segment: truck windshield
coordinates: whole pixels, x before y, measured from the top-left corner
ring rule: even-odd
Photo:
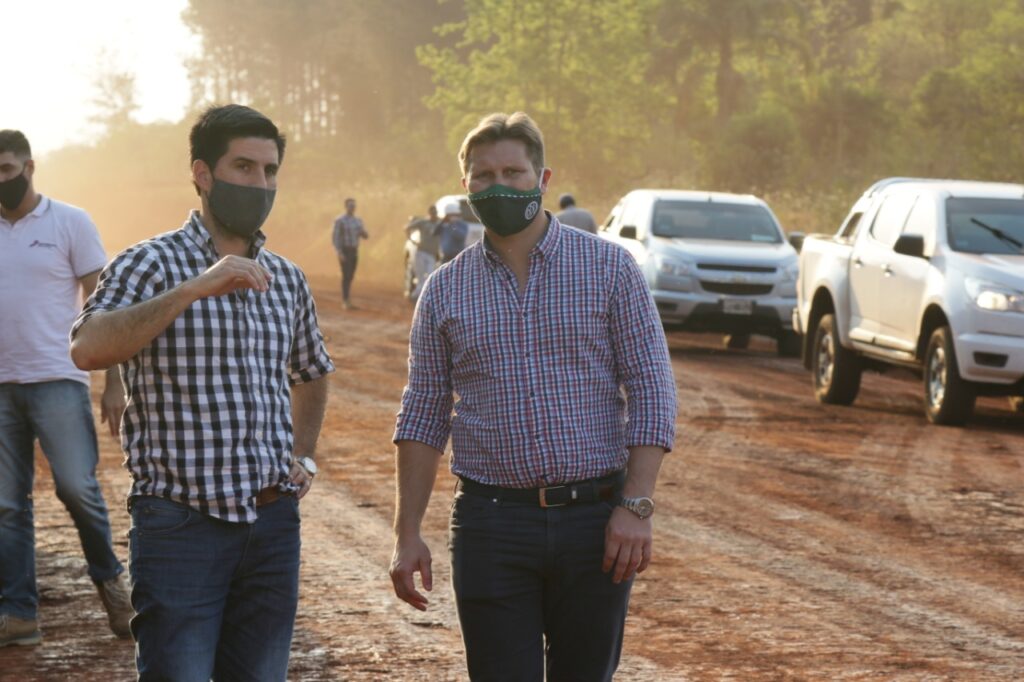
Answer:
[[[763,206],[701,201],[666,200],[657,202],[653,216],[652,233],[657,236],[672,238],[732,241],[768,243],[782,243],[782,236],[771,215]]]
[[[967,253],[990,254],[1024,254],[1024,199],[1000,199],[952,197],[946,200],[948,241],[953,250]]]

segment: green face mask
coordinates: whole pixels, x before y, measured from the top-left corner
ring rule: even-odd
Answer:
[[[542,197],[540,186],[526,191],[516,189],[503,185],[495,184],[480,192],[469,194],[467,198],[472,209],[485,227],[499,236],[505,237],[519,233],[529,225],[541,209]]]

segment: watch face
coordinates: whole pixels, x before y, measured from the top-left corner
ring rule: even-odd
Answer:
[[[298,460],[298,463],[311,475],[316,475],[317,471],[317,467],[315,461],[308,457],[303,457]]]
[[[645,518],[653,514],[654,508],[654,504],[652,500],[648,498],[640,498],[636,500],[636,509],[639,515],[643,518]]]

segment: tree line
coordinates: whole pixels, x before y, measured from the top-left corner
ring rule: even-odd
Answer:
[[[339,203],[346,188],[377,186],[384,197],[408,186],[419,202],[458,179],[454,156],[463,133],[482,115],[493,110],[526,110],[541,124],[562,188],[577,190],[602,207],[638,185],[756,192],[784,205],[779,213],[799,216],[798,230],[829,230],[849,201],[877,178],[893,174],[1017,181],[1024,169],[1024,0],[382,0],[370,3],[359,0],[190,0],[183,17],[201,45],[188,65],[195,108],[235,100],[262,109],[281,124],[292,140],[290,172],[308,195]],[[137,135],[118,106],[107,106],[108,138]]]

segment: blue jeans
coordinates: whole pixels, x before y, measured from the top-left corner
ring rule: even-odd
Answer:
[[[175,502],[152,496],[137,496],[132,501],[132,527],[129,533],[133,605],[137,614],[130,625],[137,644],[136,659],[140,681],[208,682],[212,678],[216,680],[285,680],[297,604],[300,545],[300,522],[297,498],[289,495],[259,508],[259,519],[253,524],[223,522]]]
[[[470,678],[475,681],[542,682],[546,668],[549,682],[568,680],[611,680],[619,661],[632,580],[614,584],[610,573],[602,573],[605,528],[614,507],[605,502],[546,508],[459,493],[453,504],[450,531],[452,578]]]
[[[108,512],[95,475],[98,458],[97,440],[87,387],[79,381],[60,380],[27,384],[0,383],[0,597],[0,612],[27,619],[36,619],[38,600],[36,581],[32,493],[34,474],[34,442],[37,438],[52,470],[57,495],[71,514],[79,535],[92,581],[101,582],[117,577],[124,569],[113,553]]]

